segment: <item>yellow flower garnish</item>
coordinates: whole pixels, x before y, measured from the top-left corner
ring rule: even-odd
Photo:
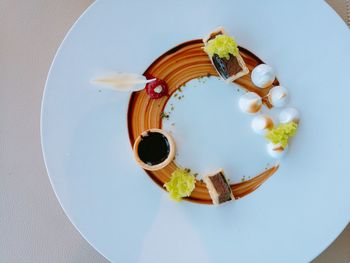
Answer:
[[[239,52],[238,49],[237,43],[235,42],[234,38],[231,37],[226,35],[219,35],[215,37],[215,38],[208,41],[204,49],[204,51],[212,57],[216,53],[220,58],[224,58],[229,59],[230,54],[234,55],[232,56],[237,56]]]
[[[293,122],[288,122],[290,123],[281,124],[277,127],[273,129],[272,129],[267,133],[266,138],[272,142],[274,144],[281,144],[284,148],[287,146],[289,138],[295,135],[297,131],[298,125],[297,123]]]
[[[195,176],[191,174],[189,170],[185,169],[178,169],[172,173],[170,181],[168,182],[164,185],[169,193],[171,198],[176,201],[181,201],[182,197],[188,197],[194,189],[195,187]]]

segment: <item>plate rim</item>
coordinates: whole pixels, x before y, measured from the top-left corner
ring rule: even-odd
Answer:
[[[103,0],[95,0],[84,10],[70,27],[61,41],[52,59],[47,75],[45,82],[41,100],[40,113],[40,140],[41,150],[46,171],[48,177],[52,188],[55,195],[65,215],[66,215],[70,222],[86,242],[102,256],[108,260],[108,261],[113,262],[110,258],[92,243],[80,229],[74,220],[67,211],[57,191],[50,174],[50,170],[47,164],[47,160],[45,148],[45,144],[43,136],[44,124],[43,118],[45,106],[45,100],[48,87],[49,80],[52,74],[53,68],[63,46],[67,39],[75,28],[80,22],[83,17],[98,3]],[[315,259],[325,251],[329,247],[330,247],[337,238],[346,228],[350,222],[350,217],[347,222],[338,229],[333,231],[332,233],[328,234],[330,242],[326,242],[326,245],[320,247],[316,253],[310,254],[309,262]],[[344,21],[336,11],[325,1],[318,1],[318,5],[326,5],[328,9],[329,14],[332,14],[333,18],[343,25],[344,28],[348,29],[348,27]]]
[[[80,229],[73,219],[67,211],[57,191],[54,183],[50,174],[50,170],[48,166],[45,151],[45,145],[43,135],[44,125],[43,119],[45,103],[46,94],[49,81],[56,60],[66,40],[85,14],[89,12],[90,8],[91,10],[99,0],[96,0],[89,5],[80,15],[70,27],[61,41],[52,59],[46,78],[42,95],[40,109],[40,139],[41,151],[46,172],[51,186],[55,196],[66,217],[67,217],[69,221],[88,244],[103,257],[109,261],[114,262],[107,256],[90,241]]]

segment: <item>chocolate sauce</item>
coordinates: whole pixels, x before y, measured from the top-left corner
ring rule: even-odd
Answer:
[[[161,163],[166,160],[170,152],[170,146],[168,140],[163,134],[156,132],[148,132],[145,136],[141,136],[141,140],[138,146],[138,154],[140,159],[145,163],[149,165],[156,165]]]

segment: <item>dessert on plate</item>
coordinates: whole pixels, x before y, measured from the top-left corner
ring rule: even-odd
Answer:
[[[182,99],[184,95],[179,95],[187,82],[193,79],[201,79],[203,84],[210,76],[218,76],[231,86],[234,79],[242,89],[237,89],[239,97],[236,108],[247,114],[246,118],[250,118],[251,131],[247,128],[247,132],[254,132],[262,137],[261,143],[265,145],[266,151],[273,159],[279,160],[287,153],[291,139],[296,134],[300,120],[299,110],[289,106],[289,92],[285,86],[280,85],[273,67],[264,63],[255,55],[243,47],[240,51],[235,39],[228,35],[223,28],[219,27],[203,39],[197,39],[185,42],[164,53],[151,64],[142,75],[134,73],[117,73],[97,79],[93,82],[117,90],[131,93],[128,109],[128,124],[129,137],[137,164],[142,167],[155,182],[169,193],[170,198],[176,201],[180,201],[184,198],[193,202],[218,205],[233,200],[241,198],[257,189],[268,178],[278,170],[279,161],[274,166],[267,168],[257,175],[249,175],[247,181],[244,175],[241,182],[230,184],[222,169],[207,175],[192,173],[190,169],[184,168],[175,160],[175,142],[169,131],[175,127],[175,121],[170,128],[162,128],[164,121],[168,121],[170,114],[175,108],[170,101],[171,112],[165,112],[165,108],[170,98]],[[213,166],[213,160],[207,160],[209,165]],[[213,104],[222,102],[213,99]],[[253,70],[250,75],[248,67]]]

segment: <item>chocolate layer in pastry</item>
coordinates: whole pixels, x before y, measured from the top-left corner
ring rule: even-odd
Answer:
[[[227,181],[224,175],[222,170],[221,170],[216,173],[212,175],[205,176],[204,179],[210,195],[214,204],[220,204],[224,202],[229,201],[234,199],[230,186]]]
[[[221,172],[213,176],[210,176],[209,178],[218,194],[218,199],[219,203],[222,203],[226,201],[231,200],[231,190],[228,184],[225,179],[223,174]]]
[[[229,59],[224,58],[220,58],[217,54],[214,54],[212,58],[212,61],[219,74],[224,78],[227,79],[232,76],[237,74],[237,73],[242,71],[242,68],[239,63],[236,57],[231,54],[230,55]]]

